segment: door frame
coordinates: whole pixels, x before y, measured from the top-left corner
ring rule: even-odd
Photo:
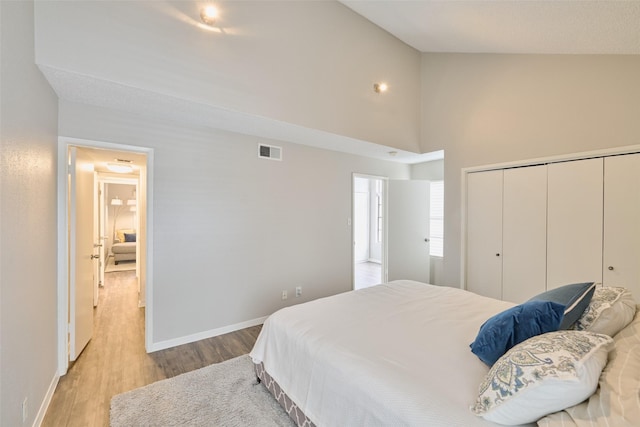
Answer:
[[[591,158],[640,153],[640,145],[625,146],[589,151],[580,152],[536,158],[484,165],[462,168],[460,172],[461,181],[460,202],[460,241],[459,288],[466,289],[467,240],[466,236],[467,232],[467,198],[468,176],[470,173],[519,167],[524,167],[569,161],[580,160]]]
[[[111,173],[98,173],[96,179],[103,190],[101,196],[104,200],[103,207],[103,215],[105,220],[102,225],[108,229],[108,223],[106,222],[108,207],[107,200],[104,199],[106,186],[110,184],[114,184],[131,185],[135,187],[136,195],[140,193],[140,179],[134,178],[127,176],[116,176]],[[141,288],[140,281],[140,274],[139,270],[141,267],[141,263],[137,262],[136,265],[136,279],[138,283],[138,291],[140,292]],[[136,231],[140,229],[140,217],[136,215],[135,227]],[[104,270],[107,264],[109,257],[107,253],[104,257],[104,267],[102,273],[104,277]],[[139,300],[138,307],[144,307],[144,301]],[[141,253],[138,247],[136,247],[137,253]],[[137,245],[141,244],[136,238]],[[113,237],[113,232],[109,237],[109,238]]]
[[[58,269],[57,280],[57,311],[58,375],[62,376],[67,373],[69,362],[69,343],[68,339],[69,327],[69,290],[68,286],[69,274],[69,252],[68,235],[69,223],[68,155],[69,147],[73,146],[91,149],[104,149],[145,154],[147,159],[146,172],[146,218],[147,235],[145,241],[146,249],[145,322],[145,347],[147,351],[152,345],[153,329],[153,216],[153,148],[65,137],[58,137],[57,224],[58,232],[57,265]]]
[[[382,225],[381,260],[381,282],[386,283],[388,277],[387,260],[388,250],[387,245],[388,239],[387,240],[388,199],[388,177],[357,173],[353,172],[351,182],[351,216],[349,220],[349,224],[351,229],[351,281],[352,289],[355,289],[355,260],[356,256],[355,249],[355,224],[356,220],[355,215],[355,182],[356,178],[372,180],[381,180],[383,192],[382,203],[383,218]]]

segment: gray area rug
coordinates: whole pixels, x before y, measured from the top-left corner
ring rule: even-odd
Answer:
[[[264,427],[279,426],[295,426],[287,414],[263,386],[257,383],[252,362],[247,354],[221,363],[215,364],[115,396],[111,399],[110,420],[110,427],[153,426],[206,426],[237,427],[256,426]]]

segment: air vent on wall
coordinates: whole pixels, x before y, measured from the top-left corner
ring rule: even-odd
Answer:
[[[262,144],[258,144],[259,152],[259,157],[262,158],[282,161],[282,148],[280,147]]]

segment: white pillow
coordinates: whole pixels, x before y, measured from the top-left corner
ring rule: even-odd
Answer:
[[[564,330],[544,334],[529,339],[515,346],[495,363],[479,388],[479,395],[475,403],[471,408],[472,412],[490,421],[506,425],[516,425],[534,422],[546,415],[580,403],[594,393],[597,387],[600,374],[606,364],[608,352],[613,342],[611,337],[590,332]]]
[[[636,303],[630,291],[621,287],[597,287],[589,305],[575,325],[575,330],[585,330],[608,335],[612,337],[620,331],[630,323],[635,315],[636,307]]]

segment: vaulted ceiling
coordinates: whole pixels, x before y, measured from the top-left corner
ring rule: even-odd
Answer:
[[[340,0],[343,4],[421,52],[541,54],[640,54],[640,1],[618,1],[548,0],[544,1],[512,0]]]

